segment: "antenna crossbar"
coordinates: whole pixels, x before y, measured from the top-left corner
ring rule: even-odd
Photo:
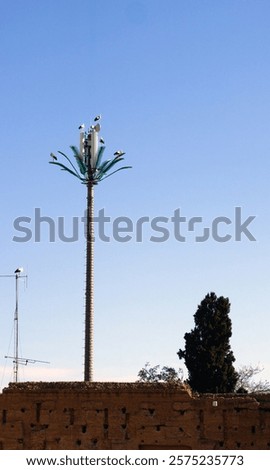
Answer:
[[[27,358],[23,358],[12,356],[5,356],[5,358],[13,359],[13,362],[16,362],[20,364],[21,365],[27,365],[29,362],[30,364],[39,363],[50,364],[50,362],[46,361],[39,360]]]

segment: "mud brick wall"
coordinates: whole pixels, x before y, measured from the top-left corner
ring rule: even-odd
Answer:
[[[184,385],[126,383],[94,383],[76,382],[32,383],[10,384],[0,395],[0,449],[60,449],[64,450],[75,449],[127,449],[254,449],[270,449],[270,394],[252,395],[193,395]]]

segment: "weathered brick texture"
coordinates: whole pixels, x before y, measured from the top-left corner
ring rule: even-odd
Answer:
[[[0,395],[0,449],[107,449],[270,449],[270,394],[252,395],[193,395],[185,386],[164,384],[122,383],[87,383],[83,382],[67,383],[32,383],[10,384]]]

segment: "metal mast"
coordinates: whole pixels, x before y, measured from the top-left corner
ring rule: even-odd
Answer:
[[[14,382],[18,383],[18,377],[19,355],[19,322],[18,324],[19,316],[19,288],[18,284],[19,282],[19,278],[22,277],[26,278],[28,276],[21,276],[22,271],[23,273],[23,268],[17,268],[14,273],[15,275],[15,303],[14,324],[14,351],[13,372]]]
[[[22,267],[16,269],[13,275],[0,275],[0,277],[15,277],[15,301],[14,324],[14,356],[12,357],[13,361],[13,378],[14,382],[18,382],[18,376],[19,356],[19,331],[18,327],[19,327],[18,323],[19,313],[19,288],[18,284],[20,278],[27,278],[27,275],[22,275],[20,274],[24,271]],[[4,357],[8,357],[10,356],[6,356]]]
[[[18,359],[19,355],[18,352],[19,338],[18,331],[18,287],[19,273],[16,273],[15,278],[16,297],[16,301],[14,317],[14,357],[13,372],[14,382],[18,382]]]
[[[46,361],[41,361],[33,359],[19,357],[19,279],[23,278],[27,278],[27,275],[20,275],[23,271],[22,267],[16,269],[13,275],[0,275],[0,277],[15,277],[15,301],[14,324],[14,356],[5,356],[5,358],[13,359],[13,381],[17,384],[19,377],[18,371],[19,369],[19,365],[26,365],[29,363],[35,364],[36,362],[50,364]]]

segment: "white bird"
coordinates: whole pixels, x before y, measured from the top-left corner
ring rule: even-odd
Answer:
[[[50,156],[51,156],[53,160],[57,160],[57,158],[51,151]]]
[[[19,268],[17,268],[14,272],[15,274],[22,273],[23,272],[23,268],[21,267]]]
[[[119,150],[114,153],[115,156],[119,156],[119,157],[124,155],[126,153],[121,150]]]
[[[80,130],[84,129],[86,127],[84,126],[86,125],[82,124],[77,128]]]
[[[97,121],[101,119],[101,115],[97,115],[94,119],[94,121]]]

